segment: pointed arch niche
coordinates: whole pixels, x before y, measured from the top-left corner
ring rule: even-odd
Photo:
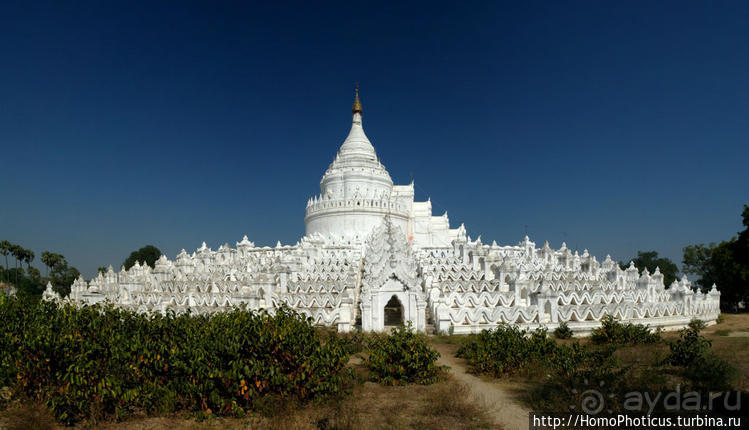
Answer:
[[[426,301],[419,293],[407,290],[403,284],[396,278],[390,278],[379,288],[373,291],[363,292],[361,307],[362,313],[362,329],[366,331],[382,331],[392,326],[404,324],[410,321],[414,329],[418,331],[425,331],[425,315]]]

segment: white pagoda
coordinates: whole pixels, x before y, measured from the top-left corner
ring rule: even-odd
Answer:
[[[601,263],[586,250],[581,255],[566,248],[553,249],[546,243],[539,249],[528,237],[513,247],[482,243],[467,236],[465,227],[451,228],[447,213],[433,216],[431,202],[414,202],[414,184],[395,185],[362,128],[362,107],[356,91],[351,129],[320,182],[320,194],[308,199],[305,217],[306,234],[296,244],[259,247],[245,237],[232,248],[228,243],[213,251],[204,244],[191,254],[183,250],[172,261],[161,255],[154,268],[138,263],[117,273],[111,268],[88,282],[80,278],[72,286],[70,299],[83,304],[107,301],[142,312],[190,311],[203,314],[228,310],[241,305],[251,309],[273,310],[286,305],[312,318],[315,324],[334,326],[345,332],[358,327],[369,332],[410,321],[418,331],[471,333],[506,322],[530,328],[545,326],[552,329],[565,320],[574,331],[585,332],[599,325],[605,315],[668,329],[682,328],[694,317],[710,323],[718,317],[720,294],[714,286],[706,295],[695,291],[686,276],[666,289],[660,271],[639,273],[632,263],[625,271],[608,256]]]

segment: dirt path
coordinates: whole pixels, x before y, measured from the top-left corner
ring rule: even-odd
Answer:
[[[494,422],[507,430],[526,430],[528,426],[528,413],[531,411],[521,404],[505,389],[497,384],[468,373],[465,360],[455,357],[456,347],[452,345],[438,344],[432,344],[441,356],[437,364],[450,366],[450,371],[457,380],[467,385],[473,394],[480,400],[484,402]]]

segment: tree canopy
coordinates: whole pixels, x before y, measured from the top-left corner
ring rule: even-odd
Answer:
[[[75,267],[69,266],[63,255],[46,251],[42,251],[40,260],[47,268],[47,276],[43,277],[38,269],[30,265],[35,260],[35,253],[31,250],[27,249],[3,239],[0,243],[0,255],[4,256],[5,264],[0,270],[0,278],[15,285],[19,292],[37,296],[41,295],[45,288],[47,282],[51,282],[55,291],[63,296],[67,295],[73,282],[81,275]],[[12,256],[15,260],[13,269],[8,262],[8,256]],[[26,264],[25,271],[22,265]]]
[[[659,257],[657,251],[638,251],[637,255],[638,256],[632,259],[640,274],[645,267],[652,274],[657,267],[664,276],[664,283],[667,288],[676,280],[679,271],[677,265],[669,259],[665,257]],[[629,263],[622,262],[620,265],[622,269],[626,269]]]
[[[721,293],[721,306],[726,310],[737,310],[739,302],[749,302],[749,206],[745,205],[742,214],[744,229],[735,237],[717,244],[713,243],[692,245],[685,247],[683,251],[683,260],[684,272],[697,276],[696,284],[701,288],[703,292],[708,291],[715,283]]]
[[[126,270],[130,268],[137,262],[143,263],[144,262],[152,268],[154,268],[155,263],[162,254],[160,250],[156,247],[152,245],[147,245],[137,250],[132,252],[124,262],[123,265]]]

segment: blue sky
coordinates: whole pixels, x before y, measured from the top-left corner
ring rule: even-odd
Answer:
[[[204,241],[213,248],[246,235],[257,244],[295,243],[304,233],[304,207],[349,129],[354,82],[360,81],[365,130],[396,183],[417,182],[417,199],[431,198],[436,213],[447,209],[454,227],[464,222],[471,236],[510,245],[520,241],[526,232],[541,246],[545,240],[621,260],[631,259],[636,250],[655,250],[679,263],[684,245],[727,239],[741,229],[741,211],[749,196],[749,2],[402,2],[285,3],[252,5],[248,2],[142,2],[3,2],[0,11],[0,238],[24,245],[40,255],[43,249],[61,253],[89,278],[101,264],[119,266],[132,250],[151,243],[173,258],[182,247],[191,252]]]

